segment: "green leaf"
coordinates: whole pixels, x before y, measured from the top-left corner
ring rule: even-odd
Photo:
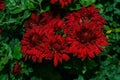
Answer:
[[[40,9],[40,13],[42,13],[46,12],[50,10],[50,5],[46,6],[45,7]],[[41,4],[40,3],[40,5],[41,5]]]
[[[120,28],[117,28],[113,30],[117,33],[120,32]]]
[[[8,2],[9,3],[13,3],[11,4],[15,6],[16,4],[15,0],[6,0],[6,4]]]
[[[79,10],[81,8],[81,4],[77,4],[79,3],[75,4],[69,8],[70,11]]]
[[[84,80],[83,76],[81,75],[79,75],[78,79],[74,79],[77,80]]]
[[[42,78],[38,78],[34,76],[35,77],[33,77],[29,80],[44,80]]]
[[[29,0],[26,0],[26,4],[29,10],[30,9],[34,9],[35,7],[35,5],[33,4],[34,3]]]
[[[64,66],[65,69],[72,69],[72,67],[70,66]]]
[[[82,7],[81,6],[80,4],[76,4],[76,9],[74,10],[78,10]]]
[[[81,4],[87,7],[87,6],[91,5],[91,4],[96,2],[96,0],[79,0]]]
[[[98,11],[102,14],[104,11],[104,6],[102,4],[99,4],[95,5],[95,8],[97,8],[101,11]]]
[[[43,0],[36,0],[40,3],[42,3]]]
[[[105,27],[106,31],[111,30],[109,26],[107,25],[105,25]]]
[[[20,41],[17,39],[12,39],[9,45],[10,45],[11,48],[13,53],[12,54],[13,58],[17,59],[18,60],[22,58],[22,54],[20,50]]]
[[[84,75],[87,70],[86,66],[84,66],[82,70],[82,72]]]
[[[25,0],[19,0],[21,1],[21,5],[25,6]]]
[[[63,37],[66,37],[66,34],[63,34]]]
[[[104,7],[102,4],[97,4],[96,6],[95,4],[95,8],[99,8],[100,9]]]
[[[0,65],[0,71],[2,71],[4,67],[3,65]],[[1,80],[1,79],[0,78],[0,80]]]
[[[16,14],[21,12],[25,10],[25,7],[23,6],[17,6],[16,8],[12,9],[10,13],[12,14]]]
[[[30,72],[33,72],[33,69],[32,68],[28,68],[29,73]]]
[[[4,46],[1,48],[1,54],[3,54],[5,56],[7,55],[8,58],[12,58],[12,55],[11,52],[12,52],[10,46],[7,44],[6,43],[1,44]],[[3,53],[4,53],[4,54]]]
[[[0,80],[8,80],[8,75],[6,74],[0,74]]]
[[[0,63],[4,65],[7,64],[8,60],[9,60],[8,56],[4,56],[6,57],[2,57],[0,61]]]
[[[23,17],[24,19],[28,18],[31,14],[27,9],[24,13]]]
[[[13,53],[13,58],[18,59],[18,60],[22,58],[22,53],[20,51],[20,47],[19,42],[17,45],[16,43]]]
[[[23,70],[26,75],[29,75],[29,71],[26,69]]]
[[[9,59],[14,57],[12,55],[12,51],[9,45],[8,51],[9,49],[8,57]]]

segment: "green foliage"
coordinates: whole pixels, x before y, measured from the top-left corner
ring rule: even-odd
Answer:
[[[119,75],[120,77],[120,69],[119,65],[120,67],[120,63],[119,59],[116,58],[116,56],[111,57],[113,56],[109,56],[105,61],[101,61],[100,66],[101,64],[100,69],[99,71],[96,71],[96,75],[98,75],[94,78],[90,80],[107,80],[105,79],[112,80],[119,80],[120,79]]]
[[[84,80],[83,76],[79,75],[78,79],[73,79],[76,80]]]
[[[8,80],[8,75],[3,74],[1,75],[0,76],[0,80]]]
[[[96,0],[79,0],[82,5],[86,7],[90,5],[91,5],[91,4],[96,2]]]
[[[2,45],[1,43],[0,52],[0,71],[2,71],[5,66],[8,62],[9,58],[9,54],[11,54],[11,51],[9,46],[8,45],[3,43]],[[4,53],[4,54],[3,55],[3,53]]]
[[[10,45],[12,49],[12,51],[13,51],[11,56],[13,56],[11,57],[18,60],[22,58],[22,53],[20,51],[20,41],[16,39],[12,39],[14,40],[11,40]],[[15,44],[15,45],[14,46],[14,44]]]

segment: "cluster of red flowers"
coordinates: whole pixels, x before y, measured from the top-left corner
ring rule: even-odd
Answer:
[[[78,11],[74,11],[66,14],[63,21],[58,13],[56,17],[53,13],[53,12],[44,13],[41,15],[33,13],[32,14],[29,19],[25,22],[25,26],[26,32],[23,36],[23,38],[21,42],[21,52],[23,52],[26,59],[31,58],[34,62],[39,61],[37,62],[42,62],[43,58],[45,60],[53,60],[54,66],[57,66],[59,62],[62,63],[62,60],[68,61],[70,59],[69,54],[72,54],[83,60],[88,56],[88,58],[94,58],[96,54],[97,56],[102,50],[103,52],[103,46],[107,46],[108,44],[107,40],[103,32],[104,26],[104,25],[106,22],[102,16],[99,13],[98,9],[95,9],[94,6],[89,6],[91,7],[84,7]]]
[[[0,9],[5,9],[5,7],[4,0],[0,0]]]

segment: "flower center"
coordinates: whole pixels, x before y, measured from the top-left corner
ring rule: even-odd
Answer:
[[[77,37],[78,38],[76,38],[79,42],[84,43],[90,42],[96,39],[96,37],[94,33],[92,33],[94,32],[88,29],[82,29],[76,33]]]
[[[89,13],[86,13],[82,15],[82,21],[85,22],[90,22],[90,21],[93,16]]]
[[[53,53],[59,52],[61,49],[61,43],[57,42],[55,43],[51,43],[50,45],[50,49],[52,52]]]
[[[32,35],[30,38],[31,43],[30,41],[30,43],[34,46],[38,45],[38,44],[42,42],[40,41],[42,41],[40,36],[37,34],[36,35]]]

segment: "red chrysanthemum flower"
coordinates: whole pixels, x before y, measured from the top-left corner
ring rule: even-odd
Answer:
[[[50,21],[56,17],[58,17],[59,14],[55,14],[51,11],[47,12],[46,12],[40,15],[41,14],[38,14],[32,13],[29,19],[27,20],[26,20],[25,24],[25,28],[26,32],[32,29],[33,28],[35,28],[37,26],[43,26],[49,23],[50,23]]]
[[[49,32],[51,34],[58,34],[63,35],[64,33],[65,23],[61,18],[60,20],[60,16],[55,17],[57,18],[52,19],[49,23],[44,26],[46,28],[47,28],[48,31],[46,32]]]
[[[62,7],[67,6],[71,3],[73,3],[71,2],[75,0],[50,0],[51,3],[54,4],[59,1],[59,3],[60,3]]]
[[[67,13],[67,15],[65,16],[67,20],[67,23],[68,21],[69,25],[73,25],[74,22],[74,25],[78,25],[85,22],[94,22],[96,26],[98,26],[100,28],[104,28],[104,24],[108,23],[104,20],[103,15],[102,17],[99,13],[99,10],[95,8],[94,9],[94,5],[92,5],[88,7],[82,7],[79,11],[75,11],[71,13]]]
[[[26,35],[25,33],[21,42],[21,52],[23,52],[25,57],[28,58],[32,57],[32,59],[35,63],[36,60],[40,62],[42,62],[42,59],[48,60],[52,60],[52,58],[54,62],[54,66],[57,66],[58,64],[58,62],[62,62],[62,60],[68,61],[69,60],[69,56],[67,55],[68,51],[67,40],[66,42],[65,38],[62,37],[60,33],[59,35],[59,31],[61,31],[63,24],[64,24],[62,20],[59,19],[61,18],[57,18],[55,19],[49,22],[52,22],[50,23],[49,24],[42,27],[36,28],[34,28],[26,33]]]
[[[46,43],[48,44],[47,49],[48,47],[48,51],[47,54],[49,51],[50,55],[52,54],[54,61],[54,66],[57,66],[58,64],[58,62],[62,62],[62,60],[68,61],[69,60],[69,56],[66,54],[69,53],[68,49],[68,45],[66,39],[62,37],[64,34],[64,30],[63,32],[65,25],[64,21],[59,18],[61,17],[56,17],[58,18],[53,19],[49,24],[44,27],[45,28],[47,28],[48,39],[49,39]],[[47,56],[49,57],[48,53]]]
[[[73,30],[73,33],[69,32],[71,33],[68,32],[69,34],[72,33],[70,34],[72,35],[68,36],[68,41],[72,42],[71,43],[70,50],[73,54],[73,55],[77,56],[76,55],[83,60],[88,56],[90,58],[94,58],[96,54],[97,56],[102,50],[103,52],[103,48],[101,47],[105,46],[109,45],[108,44],[107,40],[105,36],[100,28],[96,27],[93,22],[86,22],[79,25],[80,26],[71,27],[69,28],[73,28],[70,30]]]
[[[17,62],[14,64],[13,70],[10,72],[15,75],[15,76],[21,74],[22,73],[22,69],[20,64]]]
[[[42,14],[40,17],[40,23],[41,25],[45,25],[50,22],[53,18],[54,15],[54,17],[57,16],[52,14],[54,13],[51,11],[43,13]]]
[[[89,7],[84,8],[86,7],[82,7],[80,11],[79,11],[81,18],[82,22],[93,22],[97,25],[100,25],[97,27],[104,28],[104,26],[102,25],[108,23],[105,21],[103,16],[101,15],[100,14],[98,9],[94,8],[94,4]]]
[[[4,11],[5,7],[4,0],[0,0],[0,9],[3,9]]]
[[[45,46],[43,42],[44,42],[46,38],[45,33],[45,29],[44,31],[42,27],[39,27],[39,28],[38,27],[34,28],[30,30],[26,33],[23,35],[23,38],[21,42],[21,52],[25,53],[24,54],[24,56],[26,59],[32,57],[32,59],[35,63],[37,58],[39,62],[42,62],[42,58],[44,57],[44,54],[42,54],[45,50],[44,51],[43,46]]]
[[[68,51],[68,47],[66,43],[67,43],[64,38],[60,35],[55,35],[51,36],[52,35],[48,36],[49,40],[46,42],[47,46],[46,45],[44,49],[47,51],[43,54],[46,54],[45,59],[49,59],[50,57],[51,56],[54,62],[54,66],[57,66],[59,61],[61,64],[62,62],[62,60],[68,61],[69,60],[69,56],[67,55]]]
[[[34,25],[35,28],[35,26],[39,26],[39,21],[40,17],[39,14],[35,14],[33,12],[28,20],[26,20],[25,24],[25,28],[26,32],[32,29]]]

